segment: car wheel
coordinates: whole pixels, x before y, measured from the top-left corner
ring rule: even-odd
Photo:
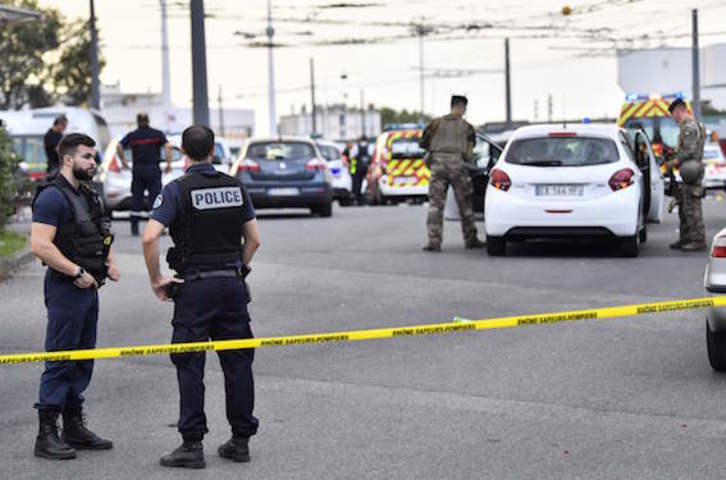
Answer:
[[[639,239],[641,244],[642,244],[647,242],[648,236],[647,227],[643,227],[643,228],[639,233]]]
[[[322,217],[331,217],[332,215],[332,201],[325,204],[312,208],[311,211],[314,214],[320,215]]]
[[[629,257],[633,258],[638,257],[640,249],[640,233],[635,235],[621,238],[620,241],[620,249],[621,255],[625,257]]]
[[[726,371],[726,332],[716,332],[712,331],[707,320],[706,325],[707,351],[710,364],[713,369],[718,372],[722,372]]]
[[[352,204],[352,200],[351,196],[344,196],[339,199],[339,205],[342,207],[347,207],[351,205]]]
[[[502,256],[506,255],[506,242],[504,237],[496,236],[492,236],[486,235],[486,247],[488,255],[493,256]]]
[[[377,188],[375,194],[375,205],[387,205],[387,200],[385,196],[381,193],[380,189]]]

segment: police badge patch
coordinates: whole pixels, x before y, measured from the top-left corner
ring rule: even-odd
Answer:
[[[162,194],[159,194],[156,198],[153,204],[152,208],[155,209],[160,208],[163,203],[163,198]]]

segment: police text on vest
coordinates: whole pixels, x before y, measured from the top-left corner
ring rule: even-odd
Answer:
[[[191,190],[191,197],[194,208],[201,210],[220,208],[238,207],[243,205],[243,199],[240,187],[223,187],[219,188],[212,188],[195,190]]]

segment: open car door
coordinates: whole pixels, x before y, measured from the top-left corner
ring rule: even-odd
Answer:
[[[644,183],[646,194],[646,198],[644,202],[644,210],[646,221],[650,223],[661,223],[664,215],[665,191],[665,184],[663,176],[659,168],[649,140],[645,132],[641,130],[635,133],[635,149],[637,164],[644,176]]]

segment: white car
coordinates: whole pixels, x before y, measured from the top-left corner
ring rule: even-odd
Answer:
[[[643,132],[636,132],[633,137],[615,125],[579,124],[575,125],[541,125],[522,127],[516,131],[491,172],[486,194],[485,223],[488,253],[493,256],[506,254],[506,241],[539,238],[591,238],[604,237],[618,239],[623,256],[637,256],[641,245],[647,238],[646,221],[659,223],[663,218],[664,183],[647,137]]]
[[[711,143],[707,143],[704,147],[703,161],[705,169],[705,173],[703,182],[703,186],[707,189],[726,189],[726,158],[717,141]]]
[[[232,163],[234,163],[235,158],[226,139],[222,137],[215,137],[215,152],[212,161],[213,165],[218,172],[229,173]],[[168,140],[171,145],[176,148],[181,149],[182,138],[181,135],[168,135]],[[186,161],[184,169],[188,167],[189,163],[185,156],[185,161]]]
[[[343,162],[343,158],[342,151],[337,144],[329,141],[320,140],[316,140],[317,146],[327,163],[332,179],[331,185],[333,189],[333,198],[338,200],[340,206],[349,206],[352,201],[352,179],[347,166]]]
[[[713,369],[720,372],[726,371],[726,307],[712,307],[709,311],[706,323],[707,350],[709,361]],[[726,229],[723,229],[714,236],[711,247],[710,254],[704,276],[704,287],[707,292],[716,295],[726,295]]]

